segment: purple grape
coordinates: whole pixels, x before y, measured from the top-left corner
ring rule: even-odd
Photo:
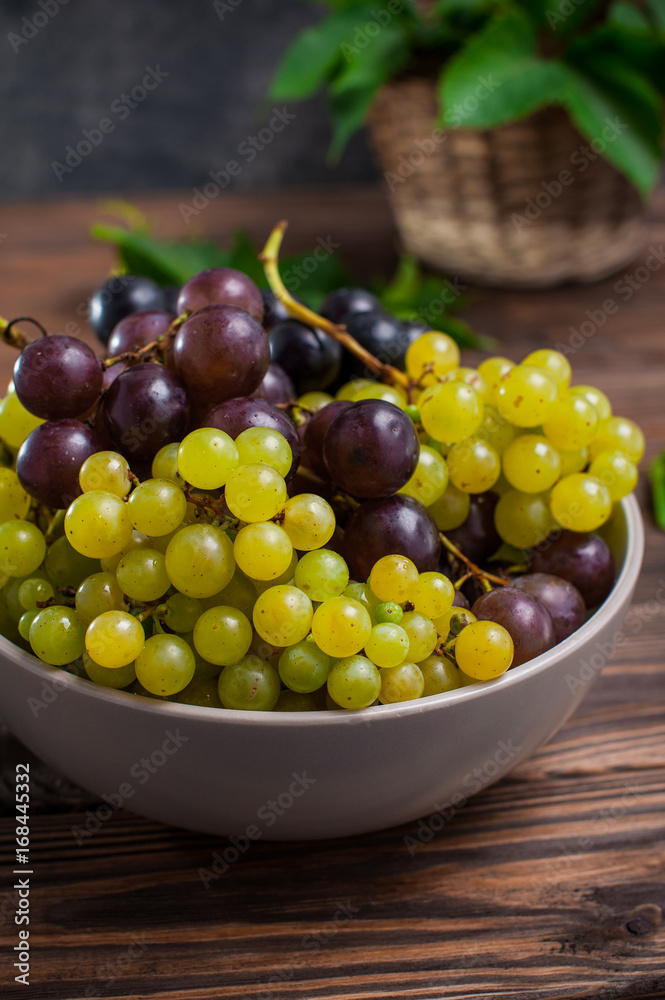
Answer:
[[[323,446],[325,437],[332,421],[337,415],[351,405],[350,401],[344,400],[334,400],[314,413],[304,428],[302,461],[305,466],[313,471],[325,481],[330,477],[323,458]]]
[[[612,589],[615,579],[615,566],[612,554],[606,542],[596,533],[581,533],[563,530],[560,534],[547,539],[532,552],[530,566],[531,573],[548,573],[561,578],[573,584],[581,594],[587,609],[594,608],[605,600]]]
[[[197,406],[210,406],[232,398],[249,395],[261,384],[270,363],[270,350],[268,338],[260,324],[242,309],[228,305],[211,305],[200,309],[181,326],[174,340],[173,359],[176,371],[185,384]]]
[[[114,380],[104,400],[103,411],[104,420],[117,449],[129,459],[145,462],[153,457],[160,448],[169,443],[181,440],[186,431],[189,413],[189,408],[186,391],[179,379],[163,365],[155,363],[141,363],[127,368]]]
[[[264,308],[263,321],[263,325],[266,331],[270,331],[277,323],[291,319],[291,316],[283,302],[273,293],[271,289],[263,289],[261,292]]]
[[[502,544],[494,523],[494,511],[498,502],[498,496],[491,492],[471,496],[469,513],[463,524],[458,528],[445,532],[447,538],[469,559],[476,564],[485,562]]]
[[[63,335],[55,335],[41,338],[29,344],[21,353],[15,363],[13,377],[16,393],[20,401],[29,412],[44,419],[53,420],[78,417],[92,406],[99,396],[103,383],[103,370],[100,362],[90,347],[78,339]]]
[[[234,439],[244,430],[251,427],[265,427],[274,429],[283,435],[290,445],[293,455],[293,462],[289,475],[297,470],[300,460],[301,449],[300,442],[296,428],[286,413],[264,400],[256,397],[243,397],[227,400],[209,410],[199,424],[203,427],[214,427],[227,433]]]
[[[328,387],[339,375],[342,359],[342,348],[340,344],[321,330],[310,327],[296,320],[288,320],[276,324],[270,331],[270,348],[272,361],[280,365],[287,373],[295,386],[298,395]]]
[[[170,312],[154,310],[133,313],[121,320],[114,329],[107,344],[107,357],[114,357],[124,353],[138,350],[160,337],[166,334],[174,318]]]
[[[356,288],[341,288],[331,293],[322,304],[320,311],[320,315],[336,324],[345,324],[350,314],[382,311],[381,302],[372,294],[364,289]]]
[[[53,508],[66,508],[81,492],[78,478],[80,467],[87,458],[101,448],[95,432],[79,421],[71,419],[62,419],[44,423],[31,432],[20,448],[17,458],[16,471],[24,489],[39,502]]]
[[[511,635],[514,645],[513,667],[532,659],[554,646],[557,642],[554,624],[548,608],[536,597],[510,586],[502,586],[480,596],[474,603],[471,609],[477,619],[492,621],[503,626]]]
[[[191,314],[207,306],[218,305],[232,306],[247,311],[259,324],[263,317],[264,308],[262,295],[255,283],[241,271],[231,268],[222,267],[206,269],[189,279],[181,289],[177,304],[178,315],[185,313]]]
[[[118,275],[110,278],[93,294],[88,307],[88,316],[90,324],[102,343],[106,344],[111,333],[119,321],[133,312],[149,310],[160,310],[165,309],[164,292],[154,281],[146,277],[130,275]]]
[[[453,600],[453,606],[468,610],[470,609],[470,604],[466,597],[461,591],[456,589],[455,594]]]
[[[385,555],[400,554],[410,558],[421,572],[436,570],[441,545],[436,524],[427,510],[420,502],[404,494],[397,494],[389,497],[365,501],[355,511],[344,530],[343,555],[349,566],[351,577],[361,583],[367,580],[375,563]]]
[[[513,580],[511,586],[538,598],[546,605],[552,617],[555,629],[557,643],[562,641],[579,628],[586,621],[586,608],[580,592],[569,582],[559,577],[543,573],[528,573]]]
[[[291,380],[285,371],[277,364],[271,363],[261,383],[252,395],[265,399],[273,404],[294,402],[296,395],[295,389]]]
[[[177,311],[177,307],[180,290],[180,286],[176,285],[170,285],[162,288],[164,304],[163,308],[174,316],[178,315]]]

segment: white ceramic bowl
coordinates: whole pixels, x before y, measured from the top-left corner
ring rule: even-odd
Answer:
[[[120,806],[165,823],[213,834],[243,836],[240,848],[253,839],[314,839],[363,833],[433,815],[431,829],[437,829],[469,797],[507,773],[549,739],[573,711],[613,652],[613,640],[628,609],[641,566],[644,541],[640,512],[634,497],[623,501],[613,543],[619,574],[611,596],[581,629],[553,649],[492,682],[399,705],[379,706],[358,712],[258,713],[210,709],[157,701],[105,689],[44,664],[0,637],[0,707],[6,722],[18,738],[49,765],[110,803],[90,812],[86,821],[90,833]]]

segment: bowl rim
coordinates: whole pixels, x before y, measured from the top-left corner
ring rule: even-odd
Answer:
[[[53,666],[47,665],[0,634],[0,658],[7,657],[18,666],[46,682],[51,681],[57,676],[59,691],[69,689],[79,694],[142,714],[146,712],[165,719],[197,720],[211,725],[293,727],[364,725],[385,722],[398,717],[440,710],[468,701],[489,697],[498,686],[509,687],[544,672],[564,656],[572,655],[591,640],[610,622],[614,614],[613,596],[629,594],[636,583],[641,569],[644,550],[644,528],[640,509],[634,494],[621,500],[626,526],[626,551],[622,568],[607,599],[577,631],[551,649],[492,680],[410,701],[387,705],[376,705],[359,711],[325,710],[314,712],[255,712],[190,705],[147,698],[128,692],[103,687]]]

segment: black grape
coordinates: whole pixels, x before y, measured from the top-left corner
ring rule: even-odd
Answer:
[[[469,512],[465,521],[460,527],[446,532],[446,537],[469,559],[475,563],[483,563],[498,550],[501,544],[501,540],[496,530],[494,519],[494,511],[498,502],[498,496],[491,492],[471,496]]]
[[[320,315],[336,324],[345,324],[350,314],[381,311],[382,307],[380,301],[371,293],[361,288],[343,288],[333,291],[324,301],[320,309]]]
[[[296,320],[288,320],[275,324],[270,331],[270,344],[271,360],[282,368],[292,380],[298,395],[311,391],[327,388],[339,376],[343,350],[340,344],[321,330],[314,329]]]
[[[163,290],[153,281],[146,277],[130,275],[119,275],[111,278],[96,290],[89,302],[88,315],[91,326],[103,344],[106,344],[111,333],[119,321],[129,314],[139,311],[165,309],[165,304]]]

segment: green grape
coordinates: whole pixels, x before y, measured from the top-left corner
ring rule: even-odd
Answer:
[[[270,644],[281,648],[291,646],[302,641],[308,635],[312,621],[312,604],[308,596],[295,586],[287,585],[278,585],[269,588],[259,596],[253,610],[253,624],[260,637]]]
[[[317,703],[311,694],[299,693],[286,689],[281,691],[277,702],[273,711],[285,712],[302,711],[318,711]]]
[[[194,679],[182,690],[169,698],[176,703],[215,708],[223,708],[218,689],[218,682],[216,678],[203,678],[195,675]]]
[[[597,434],[598,424],[598,418],[596,409],[589,401],[582,397],[570,392],[558,402],[551,415],[543,424],[543,429],[546,435],[555,447],[567,451],[574,451],[587,447]]]
[[[372,591],[370,585],[351,581],[348,586],[344,589],[342,596],[350,598],[362,604],[367,609],[372,617],[378,607],[382,603]]]
[[[123,556],[116,571],[117,581],[121,589],[134,602],[147,602],[156,600],[164,595],[169,588],[170,582],[165,563],[165,555],[155,549],[149,548],[138,548]]]
[[[571,387],[570,393],[585,399],[593,405],[596,411],[598,419],[598,424],[597,429],[600,434],[605,428],[608,421],[612,415],[612,410],[610,402],[607,396],[601,391],[592,386],[584,385]]]
[[[403,662],[409,651],[409,638],[406,632],[400,625],[389,623],[381,623],[373,627],[364,647],[365,656],[377,666],[383,668],[394,667]]]
[[[539,349],[528,355],[521,363],[543,369],[549,373],[556,383],[560,391],[565,391],[569,385],[572,373],[570,364],[565,356],[560,352],[550,349]]]
[[[232,606],[243,612],[251,620],[253,608],[257,599],[257,593],[253,582],[244,575],[240,570],[236,569],[232,579],[224,589],[208,598],[202,600],[202,610],[207,610],[212,607],[224,605]]]
[[[225,498],[228,508],[235,517],[246,522],[254,522],[267,521],[276,516],[286,503],[287,493],[285,482],[282,476],[270,466],[262,464],[242,465],[228,475],[225,487]]]
[[[368,707],[374,703],[379,695],[381,688],[381,676],[379,670],[368,658],[358,655],[350,655],[338,660],[332,667],[327,680],[327,689],[330,696],[338,707],[351,710],[356,710]]]
[[[476,618],[471,611],[455,606],[453,606],[440,616],[435,619],[433,623],[437,631],[439,637],[445,642],[451,632],[456,635],[469,623],[476,620]]]
[[[145,535],[133,528],[132,534],[128,542],[121,551],[112,556],[100,559],[100,564],[103,571],[115,574],[122,558],[130,552],[140,548],[156,547],[155,540],[149,538]]]
[[[403,610],[396,602],[389,601],[380,603],[375,609],[374,614],[375,621],[380,624],[391,622],[398,625],[403,616]]]
[[[6,396],[0,404],[0,438],[12,449],[17,451],[32,431],[38,426],[44,423],[44,420],[33,415],[21,404],[16,394],[12,383]]]
[[[462,630],[455,643],[455,655],[459,668],[469,677],[483,681],[498,677],[506,671],[512,663],[514,651],[513,641],[508,631],[499,624],[489,621],[475,621]]]
[[[349,582],[349,572],[347,564],[339,554],[327,549],[319,549],[305,553],[299,561],[295,569],[295,585],[308,595],[312,601],[321,602],[333,597],[341,596]]]
[[[193,651],[182,637],[163,633],[154,635],[145,641],[143,648],[136,658],[135,667],[137,679],[147,691],[163,697],[175,694],[187,687],[194,677],[195,667],[195,659]]]
[[[88,678],[96,684],[118,690],[127,687],[136,681],[136,673],[134,661],[120,668],[110,668],[101,666],[94,661],[84,649],[83,660],[85,672]]]
[[[343,385],[336,393],[335,399],[353,401],[355,393],[365,386],[370,386],[374,384],[372,380],[359,378],[351,380]]]
[[[424,386],[431,386],[435,384],[437,376],[443,376],[459,367],[460,355],[459,348],[455,341],[445,333],[436,331],[428,331],[412,343],[407,350],[405,359],[407,372],[411,379],[418,382]],[[430,370],[425,373],[426,368]]]
[[[182,488],[186,483],[178,471],[178,450],[180,446],[180,442],[172,442],[162,447],[156,454],[152,463],[151,472],[153,479],[170,481]]]
[[[519,549],[531,548],[543,541],[555,528],[549,505],[547,494],[535,494],[511,490],[501,496],[495,510],[494,518],[497,531],[503,541]]]
[[[632,492],[637,484],[638,472],[636,465],[628,458],[624,452],[616,450],[608,450],[599,453],[592,462],[589,469],[589,474],[598,479],[606,486],[613,502],[617,502]]]
[[[561,477],[584,470],[588,463],[588,448],[583,448],[571,451],[558,449],[561,460],[561,468],[560,473]]]
[[[317,647],[312,640],[298,642],[283,651],[280,656],[278,669],[281,680],[291,691],[299,693],[310,693],[315,691],[325,684],[332,664],[331,658]]]
[[[546,438],[536,434],[524,434],[515,439],[507,448],[503,457],[503,473],[513,488],[526,493],[540,493],[550,489],[559,478],[561,466],[561,459],[559,453]]]
[[[107,611],[95,618],[88,626],[85,635],[85,648],[92,659],[101,666],[112,668],[123,667],[136,660],[144,645],[145,635],[141,623],[129,613],[122,611]]]
[[[453,484],[449,483],[445,492],[440,499],[430,506],[429,510],[439,530],[445,532],[461,526],[467,518],[470,507],[470,495],[457,489]]]
[[[407,403],[406,394],[404,391],[400,391],[397,387],[375,382],[369,384],[360,388],[352,397],[353,401],[358,401],[370,399],[382,400],[391,403],[401,409],[404,409]]]
[[[313,413],[324,407],[333,400],[332,396],[325,392],[316,390],[305,393],[296,400],[298,407],[303,408]]]
[[[543,423],[554,411],[558,398],[558,386],[553,377],[546,371],[535,366],[522,364],[511,369],[502,379],[497,394],[497,407],[500,415],[518,427],[535,427]]]
[[[199,654],[194,645],[193,634],[193,630],[182,635],[183,640],[189,645],[193,652],[195,657],[195,678],[206,679],[217,679],[220,672],[220,666],[207,661]]]
[[[372,568],[369,581],[372,591],[381,602],[392,601],[400,604],[410,600],[418,583],[418,570],[414,563],[406,557],[394,554],[385,556],[378,560]]]
[[[1,467],[0,472],[0,524],[15,519],[24,519],[30,507],[30,497],[23,489],[16,473],[12,469]]]
[[[417,663],[429,656],[436,647],[438,638],[436,627],[430,619],[417,612],[408,612],[402,617],[401,625],[407,634],[409,641],[409,661]]]
[[[488,386],[488,401],[491,403],[496,401],[499,386],[504,376],[515,366],[514,362],[502,356],[493,356],[480,363],[478,367],[479,372],[485,380]]]
[[[426,506],[433,504],[444,494],[448,481],[448,469],[445,460],[438,451],[426,445],[421,445],[417,465],[413,475],[399,491],[418,500]]]
[[[129,518],[133,527],[147,536],[152,537],[169,534],[179,527],[186,515],[187,501],[181,488],[169,479],[151,479],[143,482],[130,494],[127,505]]]
[[[264,464],[272,468],[284,478],[290,470],[293,459],[291,447],[285,437],[280,433],[272,428],[258,427],[251,427],[241,432],[235,440],[240,465]]]
[[[71,545],[80,553],[90,558],[103,558],[115,555],[122,550],[132,537],[132,525],[129,518],[126,504],[118,497],[113,494],[99,491],[93,491],[81,495],[72,502],[65,516],[65,531]]]
[[[516,427],[503,417],[494,405],[485,405],[482,424],[476,436],[485,440],[499,455],[503,455],[506,449],[519,433]]]
[[[46,573],[42,568],[36,570],[30,575],[23,577],[5,577],[5,582],[2,593],[5,601],[0,601],[0,607],[4,604],[12,621],[17,622],[23,614],[25,609],[19,600],[19,594],[20,588],[24,582],[30,579],[39,579],[45,581],[49,580]]]
[[[448,468],[451,482],[460,491],[476,494],[490,490],[498,478],[501,470],[501,462],[497,451],[479,435],[474,435],[456,443],[451,447],[447,457]]]
[[[13,520],[0,525],[0,571],[4,576],[23,577],[34,572],[43,562],[46,552],[46,544],[44,536],[34,523],[23,520]]]
[[[460,671],[454,663],[445,657],[431,655],[419,664],[424,683],[422,696],[425,697],[458,689],[461,685]]]
[[[474,433],[482,423],[483,415],[483,404],[482,399],[475,389],[463,382],[455,380],[436,385],[424,392],[418,402],[423,427],[428,434],[437,441],[452,443],[460,441]]]
[[[237,663],[223,669],[219,677],[218,691],[223,707],[227,709],[262,711],[270,711],[274,709],[279,699],[281,686],[278,672],[274,667],[254,654],[249,654]]]
[[[360,602],[344,596],[332,598],[322,603],[315,612],[311,622],[312,634],[317,645],[331,657],[349,657],[363,649],[372,629],[372,622],[367,609]]]
[[[18,622],[18,631],[20,636],[25,640],[29,642],[29,638],[30,628],[35,617],[40,613],[40,609],[27,610],[21,617]]]
[[[125,458],[117,452],[109,451],[101,451],[90,456],[83,463],[79,472],[79,482],[83,492],[99,491],[113,494],[120,498],[124,498],[129,493],[132,484],[129,475],[129,464]]]
[[[645,444],[644,436],[640,428],[631,419],[620,417],[610,417],[603,431],[593,440],[589,447],[589,455],[593,461],[601,452],[609,450],[618,450],[624,452],[633,463],[638,464],[643,456]]]
[[[393,667],[383,668],[381,672],[381,687],[379,699],[382,704],[392,704],[417,699],[422,696],[424,689],[424,678],[419,666],[409,661]]]
[[[224,588],[231,580],[235,571],[234,546],[226,533],[219,528],[208,524],[196,524],[184,527],[175,534],[168,546],[165,558],[166,571],[171,584],[182,593],[190,597],[201,598],[210,597]]]
[[[271,522],[256,522],[246,526],[240,530],[233,544],[234,557],[240,570],[252,579],[264,581],[274,580],[286,571],[292,563],[293,547],[287,533],[279,526]]]
[[[75,610],[64,606],[53,605],[37,613],[30,626],[29,640],[35,654],[43,661],[55,666],[62,666],[76,660],[83,652],[85,643],[86,625]]]
[[[178,449],[178,471],[188,484],[204,490],[213,490],[222,487],[226,482],[231,472],[238,467],[239,461],[238,451],[232,437],[220,430],[204,427],[193,431],[184,438]]]
[[[612,500],[607,487],[598,479],[593,476],[577,473],[566,477],[558,482],[552,491],[550,502],[553,516],[562,527],[579,532],[593,532],[608,520],[612,511]]]
[[[218,606],[204,612],[197,621],[193,631],[194,646],[201,656],[210,663],[220,666],[232,665],[241,659],[248,653],[252,640],[252,626],[250,620],[240,611],[230,606]]]
[[[440,617],[444,612],[451,608],[455,595],[455,590],[451,581],[441,573],[435,572],[426,572],[419,575],[418,582],[412,597],[412,601],[416,612],[428,618],[433,619]]]
[[[335,517],[332,507],[322,498],[314,494],[297,494],[285,504],[281,526],[291,541],[293,548],[304,551],[322,548],[333,536],[336,525]]]
[[[254,596],[256,597],[272,587],[277,585],[286,584],[293,584],[295,571],[298,561],[298,556],[297,552],[293,551],[291,560],[286,570],[278,576],[268,581],[253,580]]]
[[[187,633],[192,632],[198,620],[205,609],[202,601],[196,598],[189,597],[184,594],[177,592],[166,599],[165,604],[167,611],[165,619],[169,628],[177,633]]]
[[[77,590],[75,598],[76,610],[83,621],[88,624],[100,615],[107,611],[120,611],[125,609],[125,601],[123,593],[114,574],[106,572],[94,573],[81,583]]]
[[[460,367],[447,375],[446,379],[453,379],[464,382],[473,387],[484,401],[490,402],[492,394],[489,386],[485,378],[477,369],[469,367]]]
[[[38,602],[47,602],[55,596],[55,591],[52,585],[49,581],[36,577],[29,577],[21,582],[18,591],[18,599],[19,603],[26,611],[35,610]]]

